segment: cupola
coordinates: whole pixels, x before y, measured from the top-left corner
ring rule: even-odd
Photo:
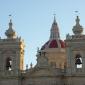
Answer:
[[[65,48],[65,44],[63,40],[60,39],[60,36],[58,24],[57,24],[55,16],[54,15],[54,19],[51,27],[50,34],[50,39],[42,46],[41,50],[43,50],[49,48]]]
[[[81,35],[83,31],[83,27],[81,26],[79,22],[80,22],[79,16],[77,16],[75,22],[76,20],[76,25],[72,28],[74,29],[72,29],[74,34],[77,35]]]
[[[11,39],[16,37],[16,33],[13,28],[12,20],[10,18],[9,26],[8,30],[6,30],[5,34],[9,40],[10,39]]]

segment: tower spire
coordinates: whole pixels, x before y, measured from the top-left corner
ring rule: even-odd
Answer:
[[[54,23],[56,23],[56,14],[54,14]]]
[[[15,38],[16,37],[16,33],[13,28],[13,26],[12,19],[10,17],[9,26],[8,30],[6,30],[5,34],[7,37],[8,38]],[[8,16],[11,17],[11,15]]]
[[[53,23],[51,28],[51,32],[50,30],[51,33],[50,34],[50,39],[60,39],[59,30],[56,20],[55,14],[54,13],[54,18]]]

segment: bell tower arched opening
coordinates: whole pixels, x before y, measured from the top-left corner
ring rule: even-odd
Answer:
[[[11,71],[12,69],[12,60],[9,56],[6,60],[6,70]]]
[[[82,56],[79,54],[77,54],[75,58],[75,62],[76,68],[82,68]]]

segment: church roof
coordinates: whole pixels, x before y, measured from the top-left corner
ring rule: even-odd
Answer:
[[[43,50],[47,48],[65,48],[65,44],[63,40],[60,39],[59,28],[57,23],[56,20],[55,15],[54,17],[54,22],[53,20],[52,26],[50,32],[50,38],[41,48],[41,50]]]
[[[55,38],[54,40],[50,40],[45,43],[42,47],[41,50],[43,50],[47,48],[57,48],[62,47],[60,48],[65,48],[65,44],[63,40],[58,40],[58,42]]]

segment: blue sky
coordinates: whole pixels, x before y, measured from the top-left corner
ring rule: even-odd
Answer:
[[[8,27],[9,17],[8,15],[12,14],[12,19],[14,27],[18,35],[22,37],[22,39],[24,39],[26,47],[25,48],[25,64],[29,64],[30,65],[31,61],[35,66],[36,61],[36,57],[37,47],[41,48],[41,47],[49,38],[51,25],[53,21],[53,14],[56,14],[56,20],[58,24],[60,29],[61,39],[63,39],[64,40],[67,33],[73,34],[72,33],[72,28],[74,24],[75,26],[75,19],[76,15],[79,15],[81,20],[80,24],[81,23],[85,28],[85,1],[83,0],[0,0],[0,35],[3,39],[5,37],[4,34],[5,31]],[[76,10],[80,12],[77,14],[73,11],[77,11]]]

